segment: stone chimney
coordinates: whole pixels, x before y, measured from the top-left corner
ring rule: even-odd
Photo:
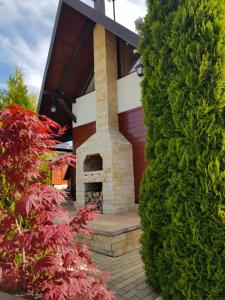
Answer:
[[[94,0],[94,8],[98,11],[103,14],[105,14],[105,1],[103,0]]]
[[[133,163],[132,144],[119,132],[117,97],[117,53],[116,36],[114,35],[99,24],[96,24],[93,35],[94,45],[94,63],[96,102],[96,133],[83,143],[80,147],[76,149],[78,159],[76,166],[77,207],[84,206],[89,201],[88,197],[93,194],[97,194],[100,199],[97,204],[104,214],[112,214],[123,213],[128,211],[134,209],[134,186]]]
[[[118,120],[117,93],[117,53],[116,38],[113,34],[108,31],[103,27],[97,24],[94,30],[94,50],[95,72],[96,103],[96,125],[97,131],[107,130],[111,132],[114,131],[119,131]]]

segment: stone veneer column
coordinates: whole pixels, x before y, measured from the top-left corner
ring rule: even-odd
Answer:
[[[118,118],[117,95],[117,79],[118,75],[117,66],[117,56],[116,37],[110,32],[100,25],[96,24],[94,31],[94,59],[95,65],[94,69],[95,73],[96,106],[96,130],[107,130],[111,131],[114,130],[118,130]]]
[[[93,35],[94,41],[94,52],[96,103],[96,133],[87,140],[76,150],[78,159],[76,165],[77,207],[85,205],[85,183],[102,182],[103,188],[103,214],[114,214],[126,212],[134,208],[134,183],[132,146],[128,140],[120,133],[119,129],[117,101],[117,54],[116,37],[99,24],[96,24]],[[91,172],[84,172],[83,166],[86,155],[100,154],[103,160],[103,170]]]

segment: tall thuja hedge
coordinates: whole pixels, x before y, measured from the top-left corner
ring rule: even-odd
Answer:
[[[225,0],[147,0],[148,12],[141,27],[140,51],[145,70],[145,75],[142,83],[143,103],[147,133],[146,157],[149,162],[149,166],[144,175],[141,192],[140,214],[143,228],[142,245],[142,255],[148,280],[155,287],[161,290],[163,299],[190,299],[225,299]]]

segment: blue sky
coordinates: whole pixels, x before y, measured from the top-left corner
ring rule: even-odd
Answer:
[[[40,88],[45,65],[46,61],[57,8],[58,4],[58,0],[0,0],[0,88],[5,88],[7,79],[17,65],[23,70],[25,82],[30,88],[38,93]],[[145,0],[115,0],[117,21],[134,31],[134,20],[141,16],[145,16]],[[112,18],[112,4],[106,1],[106,14]],[[92,0],[82,0],[91,6]]]

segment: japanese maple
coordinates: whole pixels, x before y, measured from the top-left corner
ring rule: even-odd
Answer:
[[[33,112],[25,110],[18,106],[12,106],[0,112],[0,287],[29,292],[33,293],[44,300],[66,300],[71,296],[80,297],[90,300],[109,300],[113,299],[113,293],[106,290],[105,283],[107,279],[107,274],[100,272],[93,264],[93,259],[87,247],[78,243],[75,238],[79,232],[90,234],[86,223],[96,218],[97,214],[93,205],[81,209],[71,221],[67,212],[60,206],[64,202],[65,192],[56,190],[53,186],[44,183],[43,179],[48,175],[41,167],[43,163],[60,167],[64,164],[75,164],[75,156],[69,156],[58,158],[54,161],[43,161],[44,155],[50,152],[57,142],[56,139],[66,130],[45,116],[39,116]]]

